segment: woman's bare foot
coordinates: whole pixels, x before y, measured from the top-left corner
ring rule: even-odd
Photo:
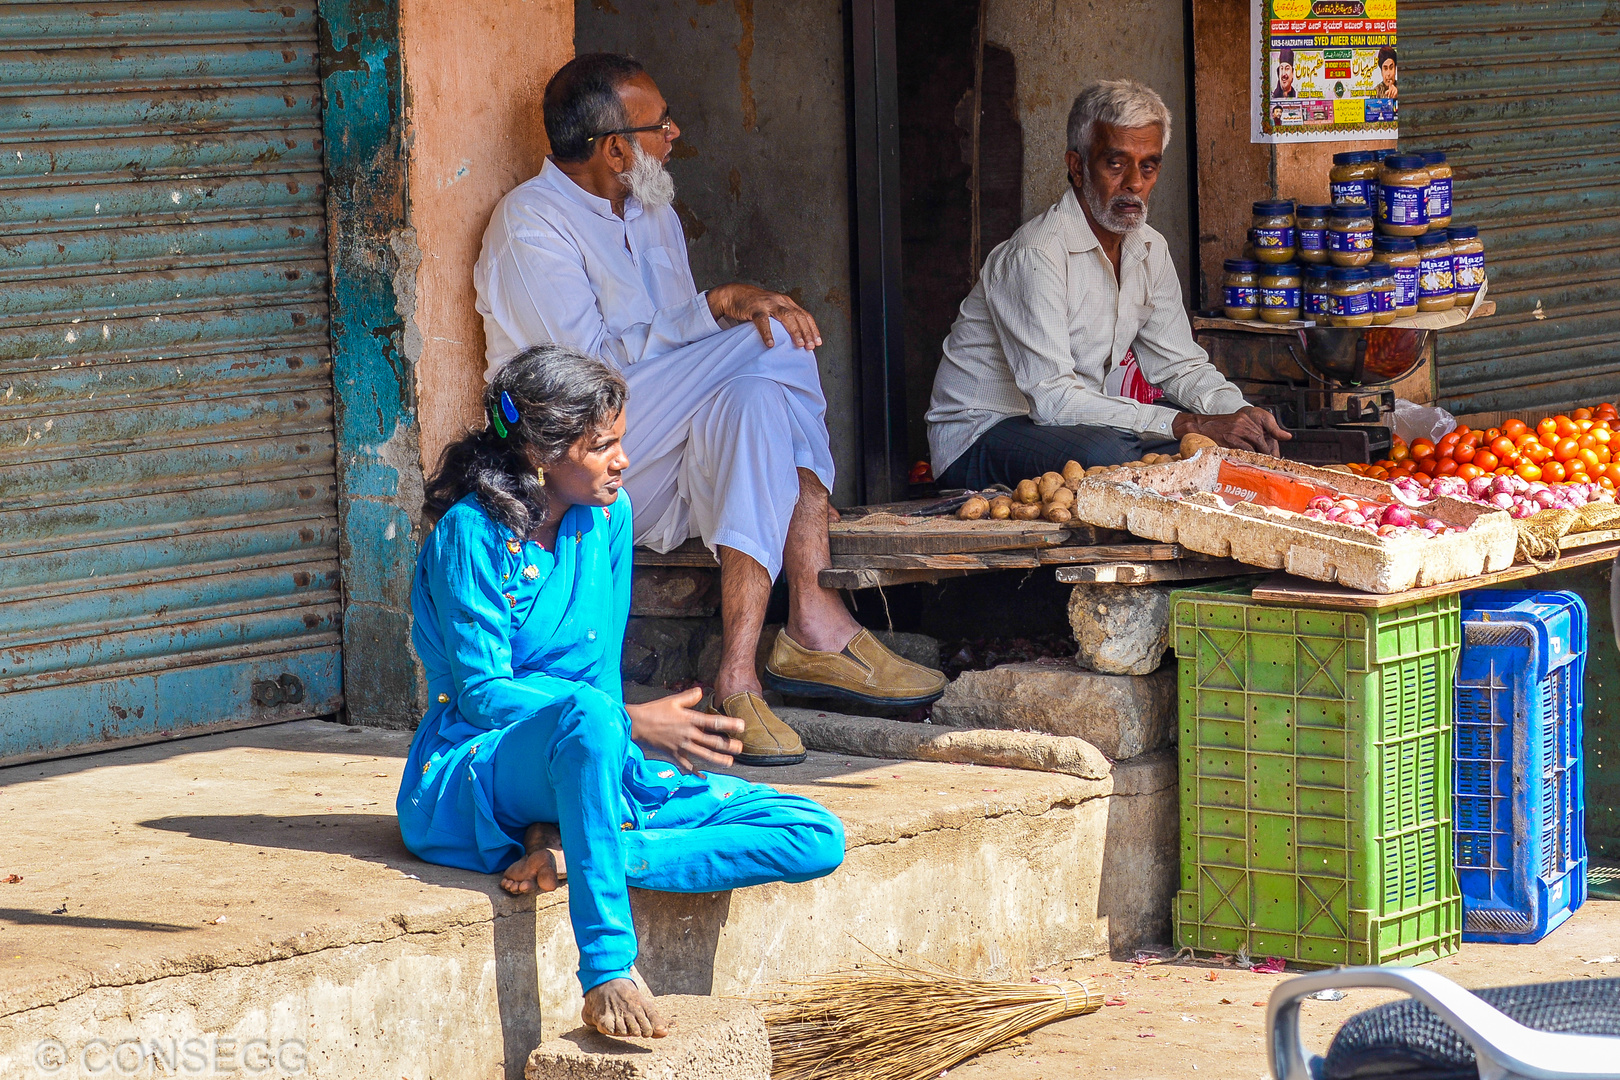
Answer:
[[[524,839],[526,854],[506,869],[500,887],[514,895],[524,895],[537,891],[543,893],[555,891],[566,878],[566,868],[558,826],[550,823],[534,823],[527,828]]]
[[[598,985],[585,994],[582,1018],[584,1022],[605,1035],[663,1038],[668,1033],[666,1022],[654,1004],[650,994],[646,994],[629,978],[618,978]]]

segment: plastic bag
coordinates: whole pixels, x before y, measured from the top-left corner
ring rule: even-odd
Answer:
[[[1425,406],[1403,399],[1397,399],[1395,404],[1393,430],[1395,435],[1409,444],[1420,437],[1435,442],[1458,426],[1455,417],[1445,410],[1435,406]]]

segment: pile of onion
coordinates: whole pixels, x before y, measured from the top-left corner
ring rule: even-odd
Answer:
[[[1313,520],[1332,522],[1362,529],[1379,536],[1405,535],[1420,538],[1438,536],[1463,531],[1458,527],[1421,513],[1402,503],[1382,503],[1342,494],[1336,497],[1323,495],[1312,499],[1303,515]]]

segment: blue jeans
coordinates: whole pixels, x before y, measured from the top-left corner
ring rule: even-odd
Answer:
[[[1176,453],[1177,441],[1148,438],[1131,431],[1101,426],[1039,426],[1027,417],[1015,417],[1001,421],[978,438],[974,444],[936,478],[940,487],[981,490],[996,484],[1014,486],[1022,480],[1037,478],[1047,471],[1059,471],[1072,459],[1087,467],[1118,465],[1137,460],[1147,453]]]
[[[494,812],[501,827],[517,836],[533,822],[557,822],[568,869],[569,912],[581,960],[579,975],[583,991],[628,973],[638,953],[627,890],[629,886],[668,892],[714,892],[774,881],[798,882],[826,875],[842,863],[845,831],[836,816],[810,800],[725,775],[683,776],[675,766],[645,759],[630,742],[624,708],[603,693],[585,690],[512,725],[504,733],[494,760]]]

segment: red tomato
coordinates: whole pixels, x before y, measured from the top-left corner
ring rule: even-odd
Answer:
[[[1471,462],[1475,459],[1477,451],[1474,445],[1465,440],[1454,449],[1452,456],[1458,462],[1464,464]]]
[[[1479,450],[1472,459],[1472,463],[1476,465],[1485,472],[1494,472],[1498,467],[1500,463],[1497,455],[1489,450]]]
[[[1559,440],[1554,449],[1554,457],[1561,462],[1567,462],[1575,458],[1581,448],[1574,438],[1564,438]]]
[[[1459,465],[1456,475],[1460,478],[1467,480],[1471,480],[1485,474],[1484,470],[1478,466],[1471,463]]]
[[[1458,462],[1450,457],[1437,457],[1435,461],[1435,476],[1446,476],[1455,475],[1460,467]]]
[[[1554,459],[1546,461],[1542,465],[1544,481],[1555,484],[1564,482],[1567,478],[1567,471],[1562,462]]]
[[[1542,420],[1535,426],[1538,435],[1544,443],[1549,443],[1557,437],[1557,422],[1551,417]]]
[[[1518,476],[1527,481],[1534,482],[1542,479],[1542,470],[1535,464],[1527,461],[1521,463],[1515,470]]]

